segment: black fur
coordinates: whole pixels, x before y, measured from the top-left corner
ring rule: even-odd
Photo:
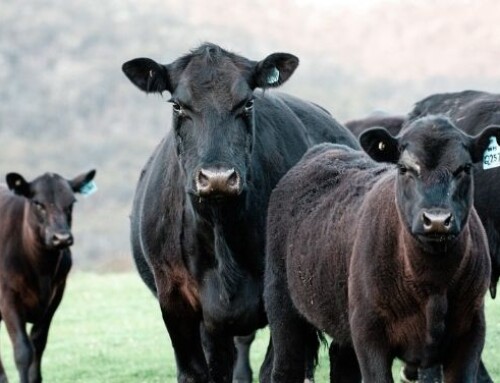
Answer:
[[[314,331],[324,331],[333,338],[331,349],[331,382],[361,382],[361,375],[365,382],[392,382],[390,367],[395,356],[413,366],[425,368],[443,363],[446,381],[472,382],[477,373],[485,331],[483,304],[490,273],[486,235],[472,204],[472,176],[469,168],[476,145],[483,137],[470,137],[456,129],[447,119],[430,117],[413,122],[400,136],[392,137],[386,130],[372,131],[360,140],[370,155],[376,154],[378,139],[386,134],[398,149],[388,160],[399,165],[373,163],[365,154],[337,145],[325,144],[314,147],[283,177],[273,192],[269,204],[267,234],[267,250],[264,297],[274,348],[274,362],[271,382],[301,383],[306,348],[315,338]],[[448,211],[453,218],[448,230],[426,231],[423,216],[436,211]],[[438,141],[441,155],[428,156],[427,145]],[[353,348],[360,364],[359,370]]]
[[[234,356],[232,337],[250,334],[267,323],[262,300],[266,209],[271,191],[281,177],[312,144],[324,141],[338,142],[357,147],[354,137],[321,108],[291,96],[254,89],[271,87],[286,81],[298,64],[296,57],[288,54],[274,54],[259,62],[248,60],[211,44],[205,44],[171,64],[163,65],[169,78],[154,82],[167,84],[165,90],[171,93],[174,105],[173,128],[156,149],[144,169],[136,191],[131,220],[131,230],[133,254],[141,277],[158,298],[162,312],[176,355],[179,382],[230,382]],[[237,181],[229,194],[226,189],[200,194],[200,174],[209,173],[205,170],[233,172]],[[133,69],[124,63],[124,70],[134,83],[148,92],[143,75],[149,71]],[[274,67],[279,71],[278,83],[265,83]],[[266,360],[269,366],[272,355],[270,351]],[[246,373],[245,382],[252,378]],[[241,371],[235,371],[235,378]]]

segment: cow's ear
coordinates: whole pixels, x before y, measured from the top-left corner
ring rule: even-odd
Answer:
[[[95,184],[93,180],[96,174],[96,170],[93,169],[88,172],[81,174],[69,181],[70,185],[75,193],[79,193],[85,195],[89,195],[93,193],[97,190],[97,186]]]
[[[8,173],[6,176],[6,181],[9,189],[13,191],[16,194],[27,198],[31,198],[33,194],[29,183],[24,178],[24,177],[17,173]]]
[[[500,126],[496,125],[490,125],[477,135],[472,137],[471,140],[470,151],[472,160],[474,163],[483,161],[483,157],[486,150],[496,152],[500,151],[500,148],[496,149],[500,143]]]
[[[378,162],[384,162],[397,163],[400,156],[397,139],[390,134],[385,128],[371,128],[362,133],[359,137],[360,144],[366,153],[373,159]]]
[[[163,91],[167,91],[171,92],[171,87],[168,70],[167,66],[160,64],[149,58],[136,58],[123,64],[122,69],[124,73],[130,80],[134,84],[140,89],[148,93],[162,93]]]
[[[299,63],[299,59],[295,56],[287,53],[273,53],[260,62],[256,63],[253,78],[253,87],[268,88],[273,87],[277,87],[287,81],[289,77],[293,74]]]

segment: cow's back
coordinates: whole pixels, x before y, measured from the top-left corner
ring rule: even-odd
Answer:
[[[341,124],[336,121],[327,110],[318,105],[284,93],[278,93],[279,99],[290,108],[293,113],[301,122],[302,128],[306,130],[309,138],[308,147],[323,142],[330,142],[350,146],[348,147],[359,148],[358,140]]]
[[[388,166],[375,164],[363,153],[335,145],[323,144],[312,148],[281,180],[271,196],[268,220],[268,272],[278,273],[286,272],[289,291],[295,306],[316,328],[323,329],[340,343],[350,342],[347,312],[347,272],[350,254],[357,226],[358,213],[365,195],[370,190],[380,174],[386,172]],[[331,321],[332,317],[340,320]]]
[[[278,181],[302,156],[311,146],[324,142],[331,142],[355,148],[360,148],[356,138],[343,126],[339,123],[324,109],[312,103],[297,98],[293,96],[277,92],[265,93],[258,91],[256,95],[256,144],[253,162],[254,169],[265,166],[265,173],[273,176],[264,193],[268,196]],[[260,177],[264,175],[257,170],[255,176]]]
[[[21,239],[21,233],[24,211],[24,198],[17,196],[13,193],[4,185],[0,183],[0,216],[2,217],[0,225],[0,252],[2,253],[2,257],[5,257],[7,245],[13,247],[18,246]]]
[[[411,121],[425,115],[442,114],[447,116],[462,130],[469,134],[474,135],[480,132],[489,125],[496,125],[500,124],[500,95],[478,91],[469,90],[465,91],[453,93],[434,94],[416,103],[408,118]]]

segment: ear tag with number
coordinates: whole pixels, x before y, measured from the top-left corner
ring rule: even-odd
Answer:
[[[500,166],[500,147],[497,142],[496,137],[492,136],[494,137],[490,137],[490,142],[487,148],[484,153],[483,158],[483,169],[489,169],[494,168]]]
[[[266,81],[267,79],[267,83],[270,85],[276,84],[279,80],[279,74],[280,76],[279,70],[275,67],[273,67],[273,68],[268,75]]]
[[[98,190],[96,183],[94,181],[90,181],[82,186],[79,191],[83,196],[88,196],[94,193]]]

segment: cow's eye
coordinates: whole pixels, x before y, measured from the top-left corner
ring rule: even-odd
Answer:
[[[247,112],[251,111],[253,109],[254,105],[254,100],[252,99],[246,102],[244,107]]]
[[[45,211],[45,206],[40,202],[36,200],[33,200],[33,203],[36,209],[40,212],[44,213]]]
[[[172,103],[173,113],[181,117],[185,115],[185,110],[183,106],[175,100],[173,99],[169,99],[168,102]]]
[[[173,110],[174,112],[179,114],[182,113],[182,109],[183,110],[181,106],[177,103],[173,102]]]
[[[401,164],[398,164],[398,168],[399,174],[403,175],[407,173],[408,172],[408,168],[405,166]]]
[[[470,175],[472,172],[472,168],[473,168],[472,164],[466,164],[464,165],[459,167],[453,174],[454,176],[458,176],[462,174],[465,174]]]

